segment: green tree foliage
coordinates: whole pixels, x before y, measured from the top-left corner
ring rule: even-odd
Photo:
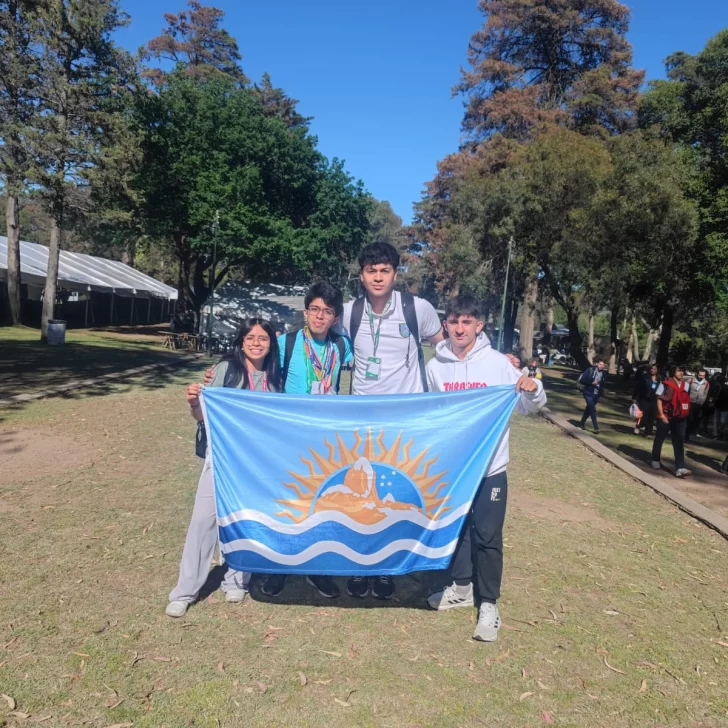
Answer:
[[[8,242],[7,281],[10,321],[14,326],[20,323],[20,202],[33,162],[27,142],[27,131],[38,119],[37,91],[41,81],[39,45],[40,39],[40,27],[35,0],[1,0],[0,5],[0,103],[0,172],[5,192],[5,226]]]
[[[287,96],[284,90],[273,86],[270,76],[266,71],[263,75],[260,83],[253,86],[261,102],[264,113],[269,116],[280,118],[291,128],[302,127],[308,127],[313,117],[303,117],[297,110],[298,101]]]
[[[53,318],[59,257],[65,220],[79,211],[85,198],[77,192],[89,183],[89,172],[103,163],[106,150],[113,146],[116,119],[123,105],[124,90],[134,72],[134,65],[129,54],[117,47],[111,39],[113,32],[128,22],[127,16],[120,11],[115,0],[49,0],[39,11],[42,38],[41,59],[43,83],[38,96],[39,124],[28,132],[35,163],[32,179],[42,190],[52,217],[47,273],[43,301],[41,337],[45,341],[48,321]]]
[[[656,126],[670,142],[677,144],[698,169],[698,173],[687,188],[691,196],[698,204],[700,215],[700,233],[703,243],[700,259],[691,271],[696,285],[695,296],[716,302],[728,312],[728,292],[725,285],[728,278],[728,30],[724,30],[711,39],[704,50],[695,56],[679,52],[667,59],[668,80],[652,82],[641,103],[640,122],[645,127]]]
[[[184,67],[187,74],[194,77],[223,74],[236,80],[241,84],[246,84],[248,80],[240,67],[241,56],[237,42],[226,30],[220,27],[224,12],[211,6],[204,6],[195,0],[190,0],[188,4],[189,10],[175,14],[169,13],[164,15],[167,25],[160,35],[149,41],[147,48],[149,56],[159,61],[166,61],[174,67],[178,64]],[[150,68],[145,70],[145,75],[153,84],[162,85],[167,77],[167,71],[162,68]]]
[[[201,78],[188,76],[182,68],[170,75],[158,94],[139,96],[138,122],[142,132],[142,160],[137,172],[135,186],[142,204],[142,217],[146,235],[169,242],[179,263],[179,287],[181,304],[197,312],[209,293],[206,274],[211,264],[212,221],[219,218],[218,247],[218,281],[232,270],[249,279],[295,283],[313,276],[340,279],[366,237],[369,200],[360,183],[354,182],[337,159],[330,163],[316,150],[315,141],[303,126],[291,128],[282,117],[268,115],[257,93],[222,75]]]

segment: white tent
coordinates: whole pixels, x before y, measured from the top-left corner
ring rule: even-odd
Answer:
[[[275,327],[286,330],[303,324],[304,297],[307,290],[306,286],[267,284],[256,284],[248,282],[229,281],[215,291],[213,325],[215,334],[219,335],[232,333],[238,329],[241,321],[250,317],[258,317],[271,321]],[[201,310],[200,323],[200,332],[204,334],[207,330],[211,299],[207,299]]]
[[[59,260],[58,286],[68,290],[83,292],[113,293],[120,296],[139,298],[161,298],[169,301],[178,299],[177,290],[120,262],[89,255],[61,250]],[[21,241],[20,245],[21,283],[39,287],[45,286],[48,260],[48,248],[42,245]],[[5,280],[7,276],[7,238],[0,235],[0,280]]]

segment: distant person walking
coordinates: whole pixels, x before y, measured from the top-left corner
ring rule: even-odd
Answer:
[[[723,374],[717,380],[717,388],[715,394],[715,409],[713,423],[713,434],[715,438],[722,438],[724,434],[725,426],[728,421],[728,385]]]
[[[652,365],[648,372],[642,372],[637,378],[633,394],[633,401],[643,413],[642,417],[636,424],[634,431],[635,434],[640,434],[640,428],[645,427],[645,436],[649,437],[653,434],[653,430],[657,415],[657,408],[656,391],[660,384],[659,371],[657,365]]]
[[[581,429],[584,429],[588,418],[590,417],[593,425],[594,433],[599,435],[599,430],[596,407],[603,393],[605,382],[605,362],[600,358],[594,358],[594,364],[583,372],[578,381],[578,386],[586,402],[586,406],[579,425]]]
[[[661,452],[664,441],[669,433],[671,435],[675,459],[676,477],[682,478],[692,474],[690,470],[685,468],[684,453],[684,443],[691,404],[688,384],[684,379],[684,367],[676,366],[671,370],[670,375],[657,389],[657,397],[658,419],[656,435],[652,451],[652,467],[658,471],[661,467]]]
[[[689,443],[693,437],[702,437],[700,432],[703,419],[704,408],[709,396],[710,384],[707,378],[707,372],[704,367],[700,367],[697,372],[697,377],[691,377],[688,381],[691,406],[690,411],[685,442]]]

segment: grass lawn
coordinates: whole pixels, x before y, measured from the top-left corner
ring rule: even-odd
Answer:
[[[438,615],[422,608],[429,588],[446,580],[444,574],[418,574],[398,579],[398,600],[388,604],[342,598],[333,602],[314,596],[303,582],[293,579],[276,603],[265,602],[257,590],[242,605],[230,606],[214,591],[178,621],[163,615],[168,593],[174,584],[201,463],[193,454],[193,427],[184,399],[185,377],[172,375],[158,387],[113,386],[104,396],[44,399],[6,413],[0,425],[0,515],[0,694],[0,726],[170,727],[329,726],[572,726],[581,728],[627,726],[719,727],[728,725],[728,543],[595,456],[559,430],[538,418],[514,420],[502,614],[505,622],[498,642],[489,646],[471,641],[475,612],[464,609]],[[218,567],[211,573],[211,590],[220,577]]]
[[[109,331],[93,330],[67,331],[65,346],[48,346],[39,342],[40,330],[24,327],[0,327],[0,384],[4,393],[0,398],[39,390],[62,383],[70,379],[80,379],[133,368],[176,357],[179,353],[161,349],[162,336],[147,335],[148,327],[126,327]]]

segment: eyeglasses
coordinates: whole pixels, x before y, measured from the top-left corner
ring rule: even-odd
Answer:
[[[260,335],[258,336],[246,336],[244,339],[244,343],[250,343],[248,344],[257,343],[268,343],[270,340],[269,336],[265,335]]]
[[[336,314],[332,309],[328,308],[321,308],[317,306],[310,306],[307,310],[312,316],[316,317],[320,314],[325,318],[334,318]]]

